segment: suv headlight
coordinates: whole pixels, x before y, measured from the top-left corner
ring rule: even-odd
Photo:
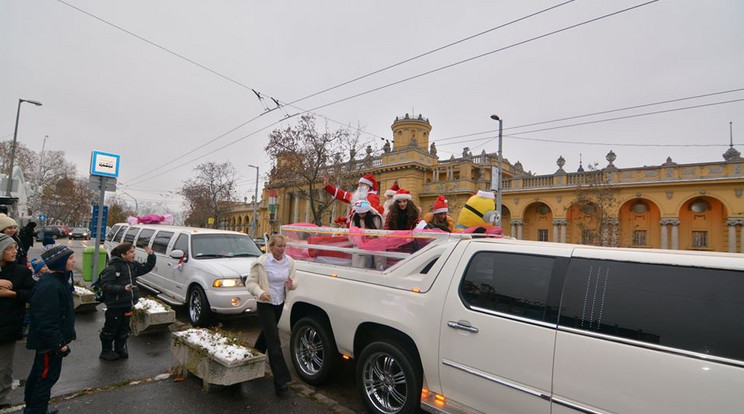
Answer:
[[[241,287],[245,286],[241,278],[227,278],[223,279],[215,279],[212,286],[216,288],[224,288]]]

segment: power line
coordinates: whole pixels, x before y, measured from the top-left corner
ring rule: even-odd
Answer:
[[[461,39],[436,48],[401,61],[384,67],[327,88],[290,102],[286,105],[292,105],[296,103],[316,96],[374,75],[410,62],[429,55],[475,38],[491,32],[508,26],[571,3],[576,0],[570,0],[527,15]]]
[[[543,121],[503,128],[504,131],[551,123],[582,118],[634,109],[688,100],[742,91],[744,91],[744,88],[738,88],[724,91],[708,93],[704,94],[674,99],[644,104],[637,105],[614,109],[585,114],[559,118],[547,121]],[[436,140],[437,143],[448,140],[498,132],[498,128],[494,130],[491,130],[448,137]]]
[[[604,19],[642,7],[660,1],[658,0],[652,0],[647,2],[581,22],[522,41],[500,48],[468,58],[434,69],[412,76],[365,91],[312,108],[308,112],[316,111],[323,108],[343,102],[403,83],[415,79],[475,60],[509,49],[547,37]]]

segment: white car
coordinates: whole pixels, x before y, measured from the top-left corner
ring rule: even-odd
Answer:
[[[104,244],[110,258],[111,249],[123,242],[132,242],[136,248],[136,260],[144,262],[146,258],[145,246],[151,247],[157,257],[156,265],[151,272],[138,278],[138,284],[157,293],[158,298],[172,305],[187,305],[191,323],[196,326],[209,325],[217,315],[236,315],[256,311],[256,299],[244,288],[251,264],[262,253],[249,236],[238,232],[210,229],[152,224],[130,225],[126,223],[120,223],[113,226]]]

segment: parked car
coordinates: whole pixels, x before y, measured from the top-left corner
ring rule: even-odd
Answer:
[[[190,322],[196,326],[210,325],[217,315],[238,315],[256,311],[256,300],[244,287],[252,262],[262,254],[253,240],[246,234],[232,231],[153,224],[130,225],[125,222],[114,225],[106,237],[104,245],[109,257],[112,249],[124,241],[135,244],[135,260],[142,262],[146,260],[145,247],[151,247],[157,258],[157,265],[151,272],[138,278],[138,284],[156,293],[158,298],[172,305],[187,305]]]
[[[65,234],[60,226],[41,226],[36,233],[36,240],[41,242],[45,236],[49,236],[55,239],[61,238],[65,237]]]
[[[75,239],[82,239],[89,240],[90,238],[90,231],[88,228],[80,227],[75,227],[70,231],[69,236],[68,236],[70,240]]]

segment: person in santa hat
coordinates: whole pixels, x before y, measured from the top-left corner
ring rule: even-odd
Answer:
[[[432,212],[427,213],[422,219],[427,222],[427,228],[437,228],[447,232],[453,232],[455,224],[453,218],[448,213],[448,201],[446,200],[444,195],[439,195],[434,204]]]
[[[409,191],[404,189],[399,189],[393,198],[394,203],[389,212],[388,213],[385,223],[385,230],[413,230],[419,222],[419,210],[413,201]]]
[[[384,197],[385,195],[385,200],[382,207],[384,211],[381,212],[383,218],[383,222],[385,222],[387,218],[387,212],[389,212],[392,207],[394,203],[393,197],[394,197],[396,193],[400,188],[396,180],[391,187],[385,191]]]
[[[359,184],[356,190],[352,192],[348,192],[340,189],[328,183],[328,177],[324,179],[325,191],[336,199],[352,205],[356,200],[367,200],[376,211],[382,211],[378,194],[378,186],[377,181],[373,174],[366,174],[359,179]]]

